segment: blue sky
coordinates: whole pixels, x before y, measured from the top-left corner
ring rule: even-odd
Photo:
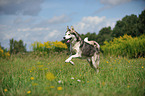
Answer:
[[[9,41],[12,37],[16,40],[23,40],[27,45],[27,49],[35,41],[45,42],[48,41],[56,41],[56,40],[60,41],[64,35],[67,25],[69,26],[73,25],[76,31],[81,34],[83,33],[84,34],[88,32],[94,32],[98,33],[101,28],[111,26],[112,29],[115,25],[116,21],[121,20],[124,16],[134,14],[138,16],[145,8],[145,0],[0,0],[0,41],[2,46],[6,48],[9,48]]]

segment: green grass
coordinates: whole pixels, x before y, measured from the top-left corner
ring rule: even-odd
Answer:
[[[103,57],[101,54],[100,62],[100,66],[101,68],[99,74],[96,74],[95,72],[89,65],[85,59],[73,59],[74,63],[75,61],[75,66],[72,66],[72,65],[68,63],[64,63],[65,59],[69,56],[65,54],[67,53],[63,53],[57,54],[57,53],[46,56],[39,57],[35,55],[28,53],[27,54],[23,54],[15,55],[11,56],[10,59],[4,59],[0,58],[0,95],[5,96],[41,96],[141,96],[145,95],[145,59],[143,58],[134,59],[130,59],[119,57]],[[51,75],[47,75],[48,73],[52,73]],[[80,82],[77,80],[81,80]],[[60,83],[57,81],[61,81]],[[52,76],[54,75],[55,77]],[[73,77],[74,79],[71,78]]]

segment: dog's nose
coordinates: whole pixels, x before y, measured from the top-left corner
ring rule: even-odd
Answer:
[[[65,39],[65,37],[62,38]]]

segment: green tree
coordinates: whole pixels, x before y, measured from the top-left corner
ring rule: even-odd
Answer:
[[[127,34],[133,36],[133,37],[138,36],[139,32],[138,27],[138,19],[136,15],[132,14],[131,16],[126,16],[121,20],[117,21],[117,22],[113,30],[112,35],[113,37],[117,37],[122,36],[125,34]]]
[[[10,53],[12,53],[14,48],[14,41],[13,37],[10,41]]]
[[[26,43],[25,46],[22,40],[19,40],[18,44],[19,48],[19,51],[21,52],[25,51],[23,52],[26,52]]]
[[[22,40],[17,41],[12,38],[10,41],[10,51],[11,55],[13,52],[15,54],[21,52],[26,52],[26,44],[24,45]]]
[[[138,25],[139,31],[140,33],[137,35],[145,34],[145,10],[143,11],[142,12],[139,16],[139,21]]]
[[[89,40],[96,40],[97,36],[97,34],[95,32],[93,33],[88,32],[87,34],[81,34],[81,38],[83,39],[87,37],[88,37]]]
[[[110,25],[109,27],[105,27],[100,30],[98,35],[97,36],[96,41],[101,45],[105,44],[104,43],[104,41],[108,41],[112,40],[112,35],[111,37],[112,31]]]

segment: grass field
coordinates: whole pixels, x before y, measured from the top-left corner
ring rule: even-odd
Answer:
[[[33,96],[144,96],[145,94],[145,58],[131,59],[120,57],[105,57],[101,54],[100,62],[100,66],[101,68],[99,74],[96,74],[94,70],[90,67],[86,59],[73,59],[74,63],[75,61],[75,66],[70,65],[72,64],[64,63],[64,62],[67,57],[68,59],[68,55],[66,55],[66,53],[55,54],[51,54],[48,56],[50,57],[46,56],[39,57],[35,55],[26,53],[27,54],[23,54],[13,55],[8,59],[4,59],[0,58],[0,96],[26,96],[24,95]]]

